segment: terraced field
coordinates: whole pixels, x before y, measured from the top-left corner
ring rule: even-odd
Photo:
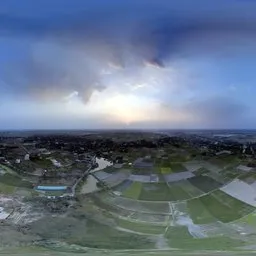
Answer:
[[[152,169],[147,173],[145,169],[139,174],[132,174],[115,186],[107,190],[88,195],[89,199],[98,210],[94,213],[90,213],[90,216],[96,216],[102,223],[110,223],[112,229],[132,235],[138,235],[142,238],[150,238],[152,248],[168,248],[208,250],[221,250],[248,245],[253,245],[255,241],[256,231],[256,222],[255,207],[246,203],[245,201],[237,199],[223,189],[224,187],[228,187],[228,184],[224,184],[225,178],[230,182],[230,178],[225,176],[225,172],[221,172],[218,168],[210,168],[202,167],[193,169],[192,176],[183,176],[191,171],[183,168],[184,164],[176,164],[176,166],[162,167],[157,171],[157,178],[152,179],[156,172]],[[252,173],[245,175],[240,175],[244,181],[246,186],[253,184],[254,174]],[[174,175],[179,175],[183,178],[172,182],[167,182],[165,178],[161,179],[165,175]],[[103,244],[109,239],[103,239]],[[141,248],[137,243],[135,248]],[[238,183],[232,183],[232,187]],[[183,173],[179,173],[182,169]],[[115,171],[115,175],[119,174]]]
[[[207,176],[200,175],[198,176],[193,177],[189,179],[188,179],[190,183],[202,191],[204,191],[206,193],[211,191],[215,189],[217,189],[223,185],[223,184]]]
[[[138,199],[140,196],[142,188],[142,183],[138,182],[133,182],[129,188],[127,188],[123,194],[123,196],[128,197],[126,198]]]

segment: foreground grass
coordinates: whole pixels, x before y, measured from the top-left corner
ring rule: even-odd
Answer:
[[[136,232],[142,233],[156,235],[165,233],[164,232],[166,227],[162,226],[153,225],[149,223],[149,224],[138,222],[130,221],[122,219],[119,219],[118,222],[118,226],[119,226],[126,229]]]
[[[217,238],[212,238],[194,239],[196,238],[188,239],[173,239],[168,242],[169,246],[174,248],[178,248],[188,250],[220,250],[222,251],[233,250],[234,248],[242,246],[246,244],[246,242],[237,239],[233,239],[226,237],[215,237]]]
[[[74,244],[91,248],[110,249],[153,249],[155,246],[154,242],[153,242],[145,236],[134,234],[127,232],[120,231],[114,228],[95,221],[91,219],[87,219],[82,216],[81,218],[67,217],[64,218],[50,217],[39,220],[30,225],[31,230],[45,239],[55,239],[66,242],[69,244]]]

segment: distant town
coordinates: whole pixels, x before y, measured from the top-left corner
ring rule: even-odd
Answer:
[[[56,246],[56,243],[64,243],[66,247],[75,243],[81,250],[86,247],[97,248],[126,249],[127,245],[131,249],[158,248],[158,249],[187,247],[187,239],[197,246],[196,238],[228,242],[239,246],[252,245],[256,234],[256,229],[243,224],[245,220],[239,221],[249,215],[250,222],[256,224],[255,208],[256,204],[256,133],[251,131],[172,131],[94,131],[90,132],[76,131],[42,132],[38,131],[28,132],[0,132],[0,214],[1,246],[8,246],[14,243],[24,246]],[[224,227],[234,234],[223,237]],[[239,232],[247,239],[237,240]],[[214,235],[208,225],[215,229]],[[237,227],[228,224],[237,222]],[[79,225],[84,226],[82,231]]]

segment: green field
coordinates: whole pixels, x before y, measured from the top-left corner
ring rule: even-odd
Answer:
[[[149,224],[138,222],[130,221],[122,219],[118,219],[118,226],[122,227],[123,228],[131,230],[137,232],[148,234],[152,234],[156,235],[159,234],[163,234],[165,230],[166,227],[165,226],[161,226],[153,225],[149,223]]]
[[[172,199],[173,197],[170,192],[168,185],[165,183],[144,183],[142,187],[141,192],[139,198],[140,200],[151,201],[168,201]]]
[[[33,188],[31,187],[33,187],[31,183],[27,181],[23,180],[18,176],[7,173],[5,174],[0,176],[0,182],[6,185],[17,187]]]
[[[213,202],[216,202],[216,208],[218,203],[219,203],[221,207],[220,206],[219,211],[215,210],[213,214],[215,216],[224,222],[228,222],[233,221],[246,215],[250,213],[255,209],[254,207],[243,202],[223,192],[223,191],[218,190],[208,195],[213,198],[212,200],[212,204],[208,201],[208,205],[211,205],[212,208],[215,209],[212,205],[214,204]],[[221,206],[223,205],[228,209],[224,211],[224,207]],[[223,213],[222,211],[223,208]]]
[[[32,231],[39,235],[44,239],[48,239],[59,240],[65,242],[69,244],[76,244],[82,246],[91,248],[112,249],[149,249],[154,248],[154,242],[149,239],[145,236],[135,234],[118,230],[111,226],[105,225],[103,223],[99,223],[91,219],[68,217],[47,217],[34,222],[30,225],[31,231]]]
[[[171,163],[170,165],[172,172],[184,172],[188,170],[181,164],[179,163]]]
[[[256,180],[256,173],[255,171],[251,171],[240,175],[239,178],[239,179],[247,182],[248,181],[252,181]]]
[[[222,236],[210,238],[193,238],[190,234],[186,226],[170,226],[165,234],[165,238],[167,239],[167,242],[170,247],[175,248],[194,250],[224,250],[229,249],[240,246],[243,246],[245,243],[239,240],[237,240]]]
[[[160,170],[161,174],[169,174],[173,172],[171,168],[169,167],[161,167]]]
[[[216,220],[213,216],[204,205],[199,197],[194,199],[190,200],[187,201],[187,206],[188,212],[191,218],[195,224],[205,224],[215,222]]]
[[[141,193],[142,187],[142,183],[138,182],[133,182],[130,187],[123,192],[123,196],[129,198],[134,199],[138,199]]]
[[[186,200],[187,199],[191,198],[191,196],[184,190],[182,186],[177,185],[179,184],[172,183],[174,184],[169,184],[170,201]]]
[[[0,194],[11,194],[15,191],[15,187],[9,185],[3,184],[5,183],[0,183]]]
[[[221,221],[225,223],[233,221],[240,218],[254,209],[253,207],[246,204],[226,194],[221,191],[216,191],[216,192],[188,201],[187,203],[190,215],[193,220],[195,224],[200,224],[213,222],[214,218]]]
[[[207,176],[202,176],[202,175],[200,176],[196,176],[188,179],[188,180],[191,184],[199,189],[204,192],[209,192],[222,186],[222,184],[211,178]]]
[[[203,192],[194,186],[188,181],[186,180],[181,180],[183,181],[179,181],[174,184],[177,184],[178,185],[188,194],[190,198],[197,197],[203,194],[205,192]]]
[[[175,239],[179,240],[182,239],[182,240],[187,239],[192,239],[192,237],[189,232],[187,227],[185,226],[169,226],[165,234],[165,238],[166,238],[171,241]]]
[[[218,251],[223,250],[221,251],[233,250],[237,247],[240,247],[247,244],[243,241],[242,240],[234,239],[227,237],[220,236],[218,237],[208,238],[196,239],[198,238],[184,239],[178,239],[174,238],[174,239],[168,241],[169,246],[174,248],[178,248],[188,250],[211,250]]]
[[[240,219],[234,222],[237,224],[242,223],[240,224],[245,224],[250,226],[256,228],[256,212],[254,212],[250,214],[245,216]]]

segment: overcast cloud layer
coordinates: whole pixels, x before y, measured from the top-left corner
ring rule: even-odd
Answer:
[[[0,129],[67,128],[240,128],[256,128],[254,96],[255,91],[256,37],[256,4],[252,1],[238,1],[232,0],[214,1],[122,0],[96,0],[92,1],[66,0],[25,1],[1,0],[0,8]]]

